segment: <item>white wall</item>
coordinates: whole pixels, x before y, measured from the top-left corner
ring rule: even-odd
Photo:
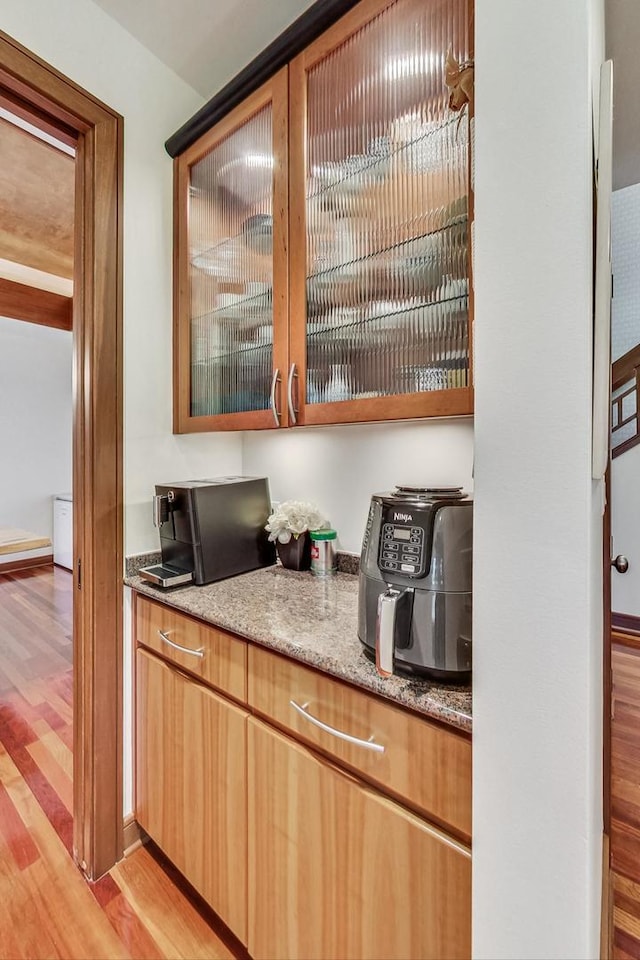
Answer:
[[[601,813],[601,659],[602,655],[601,486],[590,479],[592,157],[590,56],[601,56],[602,5],[594,0],[541,0],[537,3],[483,0],[476,7],[475,517],[474,574],[473,954],[475,958],[594,958],[599,956]]]
[[[396,484],[425,482],[460,485],[472,490],[473,424],[471,418],[452,421],[415,422],[339,426],[293,429],[281,432],[247,433],[244,438],[243,469],[248,475],[265,475],[269,477],[272,500],[311,499],[319,505],[339,533],[339,548],[359,554],[372,493],[393,489]]]
[[[242,441],[235,435],[174,436],[171,431],[171,347],[172,163],[162,143],[204,102],[200,97],[90,0],[2,0],[2,29],[125,117],[124,248],[125,468],[125,552],[129,554],[158,548],[158,536],[151,523],[150,497],[155,483],[239,471]]]
[[[0,498],[0,526],[18,527],[51,539],[53,528],[52,495],[71,490],[72,464],[72,340],[71,333],[0,316]]]
[[[640,184],[635,184],[620,190],[614,191],[612,198],[612,229],[611,233],[612,261],[614,280],[612,306],[612,356],[615,361],[640,342],[640,271],[637,266],[640,249]]]
[[[640,510],[638,506],[638,492],[640,480],[640,446],[637,446],[611,461],[611,490],[612,512],[611,516],[613,543],[612,557],[621,554],[629,559],[629,570],[623,575],[612,571],[612,598],[611,605],[614,612],[640,617]]]

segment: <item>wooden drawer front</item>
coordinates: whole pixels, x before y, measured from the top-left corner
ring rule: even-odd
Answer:
[[[247,713],[144,650],[137,649],[137,661],[136,819],[237,936],[246,944],[247,797],[246,788],[246,727]]]
[[[465,736],[449,730],[269,651],[250,645],[248,700],[253,709],[423,811],[430,818],[453,829],[461,837],[469,839],[471,835],[471,742]],[[317,726],[292,705],[292,701],[323,724],[357,739],[359,743],[350,742]]]
[[[247,643],[213,627],[205,625],[162,604],[150,601],[138,595],[136,599],[136,642],[149,648],[180,667],[242,702],[246,702],[246,685]],[[176,647],[184,647],[184,652]]]
[[[249,794],[249,914],[248,945],[251,955],[262,960],[389,960],[470,958],[471,949],[471,862],[469,851],[406,810],[344,774],[303,747],[251,717],[248,722],[248,758],[252,787]]]

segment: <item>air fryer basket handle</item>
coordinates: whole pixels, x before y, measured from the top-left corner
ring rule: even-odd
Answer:
[[[393,675],[394,643],[396,612],[399,599],[404,592],[389,586],[386,591],[379,595],[376,626],[376,668],[380,676],[387,677]]]

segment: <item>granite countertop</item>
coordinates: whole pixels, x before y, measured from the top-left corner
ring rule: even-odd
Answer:
[[[162,590],[134,575],[124,578],[127,584],[140,593],[326,672],[416,711],[465,731],[471,732],[471,686],[450,685],[395,676],[387,679],[380,678],[373,664],[364,654],[357,635],[357,606],[358,578],[342,572],[327,578],[317,578],[308,573],[292,572],[277,565],[248,573],[205,586],[186,586]]]

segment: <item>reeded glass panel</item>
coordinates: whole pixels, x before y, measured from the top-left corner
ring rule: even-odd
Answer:
[[[310,71],[308,78],[307,183],[307,403],[317,403],[465,386],[468,382],[468,317],[467,212],[468,116],[451,111],[444,75],[449,46],[460,64],[468,59],[467,0],[399,0]]]
[[[259,410],[268,408],[273,346],[272,288],[272,195],[273,191],[272,112],[270,104],[254,116],[191,168],[188,222],[191,298],[191,416],[199,416]]]

